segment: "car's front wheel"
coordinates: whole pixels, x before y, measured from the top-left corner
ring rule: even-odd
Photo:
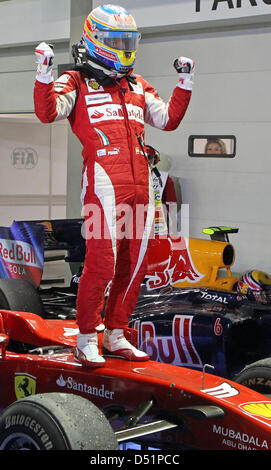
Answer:
[[[92,403],[86,399],[72,394],[58,393],[49,393],[30,396],[13,403],[5,410],[0,419],[0,450],[115,450],[119,448],[114,432],[104,414]]]

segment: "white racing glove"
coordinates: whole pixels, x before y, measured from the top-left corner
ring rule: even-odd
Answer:
[[[195,65],[193,60],[189,58],[184,57],[180,57],[177,59],[175,59],[174,64],[173,64],[179,76],[179,81],[178,86],[181,88],[192,91],[194,74],[194,67]]]
[[[54,80],[53,77],[52,71],[54,54],[53,50],[53,46],[48,44],[42,41],[35,49],[35,53],[37,61],[38,66],[37,67],[37,72],[36,79],[41,82],[46,84],[50,83]]]

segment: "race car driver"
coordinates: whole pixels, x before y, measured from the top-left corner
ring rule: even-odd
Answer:
[[[265,272],[257,270],[253,270],[247,272],[243,274],[239,281],[237,285],[237,292],[239,292],[246,295],[248,299],[252,300],[256,300],[257,302],[264,303],[271,303],[271,275]]]
[[[79,328],[75,358],[83,364],[92,367],[100,367],[106,363],[99,347],[96,328],[100,321],[101,312],[104,305],[104,293],[109,281],[112,280],[110,291],[106,306],[103,353],[117,355],[130,360],[143,361],[150,359],[147,355],[133,346],[125,336],[129,317],[134,309],[146,268],[146,251],[151,231],[154,212],[153,192],[149,166],[139,147],[139,139],[143,140],[145,122],[157,128],[168,131],[176,129],[183,117],[190,101],[193,79],[194,61],[183,57],[175,60],[174,65],[179,75],[179,80],[168,104],[160,99],[155,89],[140,76],[132,74],[140,35],[133,16],[122,7],[113,5],[103,5],[94,9],[85,20],[82,40],[72,48],[76,64],[74,69],[66,71],[54,82],[52,71],[54,52],[52,47],[44,42],[39,44],[35,50],[38,65],[34,91],[35,112],[41,122],[48,123],[68,118],[72,129],[83,145],[82,200],[85,218],[86,256],[78,291],[76,318]],[[119,222],[123,210],[129,214],[129,225],[131,233],[123,235]],[[138,208],[142,209],[139,218]]]

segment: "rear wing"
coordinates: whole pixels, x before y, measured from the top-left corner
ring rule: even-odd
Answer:
[[[238,233],[239,229],[235,227],[220,226],[214,227],[208,227],[203,229],[203,233],[209,235],[210,235],[211,240],[222,241],[229,242],[229,238],[227,234]]]
[[[68,255],[64,257],[66,262],[83,262],[85,257],[85,240],[82,234],[82,226],[84,222],[84,219],[55,219],[53,220],[48,220],[32,221],[31,224],[42,226],[44,230],[44,240],[43,244],[45,252],[60,250],[66,250]]]
[[[53,261],[57,259],[63,259],[67,262],[83,262],[85,257],[85,241],[81,234],[83,219],[56,219],[50,220],[14,221],[10,227],[0,227],[0,278],[17,278],[24,279],[32,283],[34,286],[39,287],[42,280],[45,261]],[[65,255],[60,255],[52,256],[52,251],[61,251],[65,250]]]
[[[0,278],[9,278],[14,279],[18,278],[27,280],[36,286],[40,285],[43,270],[44,260],[44,250],[43,246],[44,240],[44,231],[42,227],[28,222],[24,222],[14,221],[10,227],[0,227]]]

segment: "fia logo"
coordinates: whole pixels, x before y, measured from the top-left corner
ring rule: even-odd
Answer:
[[[17,148],[15,149],[14,149],[11,155],[11,162],[13,166],[17,169],[32,169],[36,166],[38,161],[38,157],[37,153],[34,149],[30,148]]]

